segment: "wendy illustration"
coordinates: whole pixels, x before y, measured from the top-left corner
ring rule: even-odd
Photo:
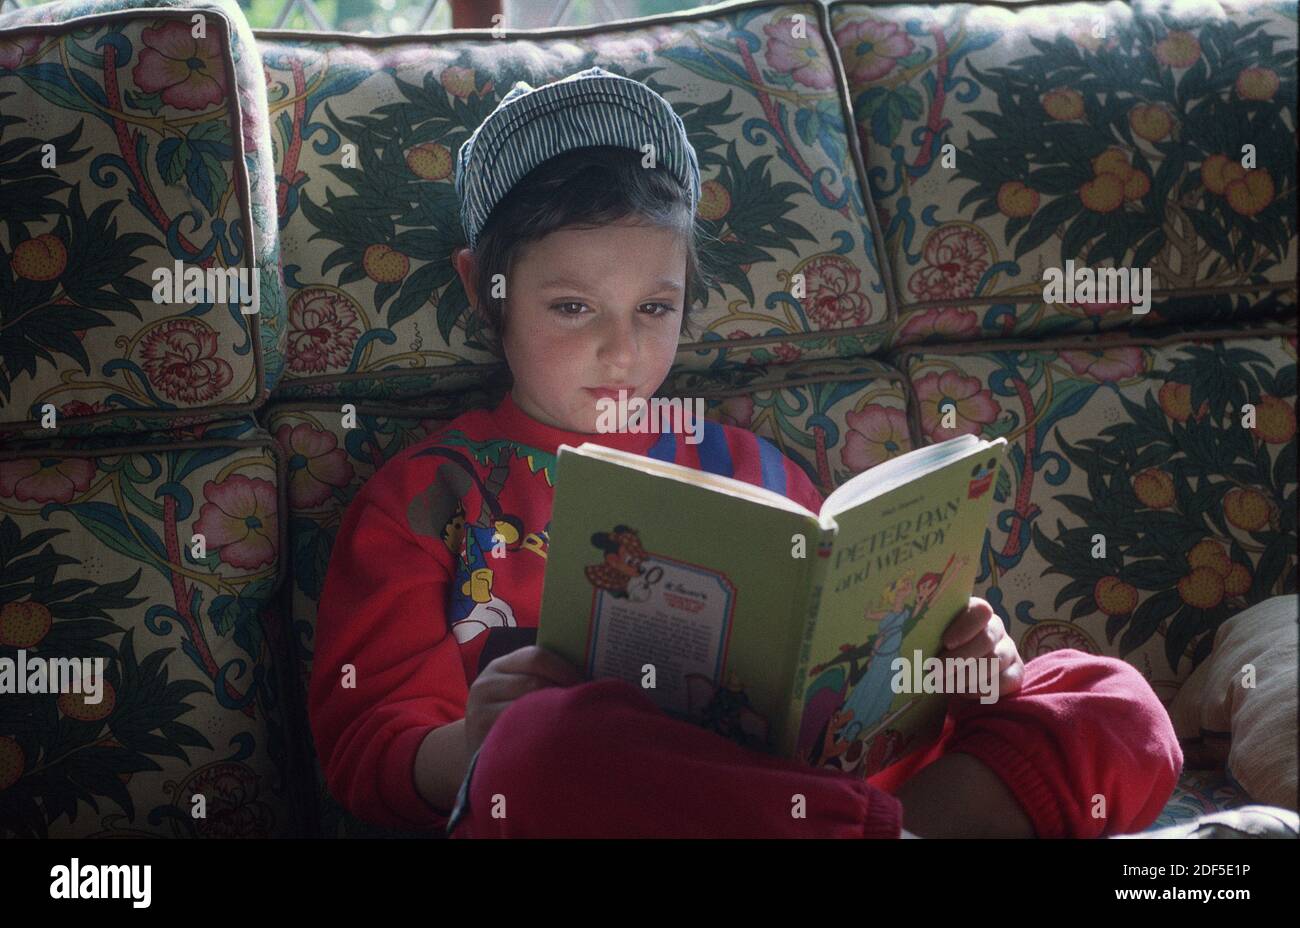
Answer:
[[[861,744],[885,720],[895,696],[891,686],[892,662],[899,656],[903,641],[969,559],[953,555],[940,573],[926,573],[914,584],[912,571],[907,570],[885,589],[879,602],[880,610],[864,613],[869,629],[878,623],[874,634],[861,645],[843,644],[839,655],[810,669],[810,675],[821,675],[809,686],[798,750],[809,762],[820,765],[839,757],[841,765],[858,766],[850,754],[857,756],[866,746]]]

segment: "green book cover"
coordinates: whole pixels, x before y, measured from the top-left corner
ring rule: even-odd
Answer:
[[[640,687],[661,709],[749,746],[868,777],[936,735],[953,683],[973,688],[977,679],[934,671],[943,631],[969,600],[1005,441],[962,436],[910,452],[851,479],[825,500],[820,514],[753,484],[592,444],[560,445],[537,643],[560,654],[592,678],[618,677]]]

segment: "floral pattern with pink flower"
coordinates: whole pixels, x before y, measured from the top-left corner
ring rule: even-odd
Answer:
[[[955,371],[926,373],[915,382],[915,390],[920,411],[923,433],[932,441],[941,441],[963,434],[978,434],[982,426],[993,423],[1002,410],[989,390],[984,388],[979,378],[965,376]],[[943,424],[946,408],[950,403],[955,411],[955,427],[949,428]]]
[[[887,75],[897,65],[897,60],[910,54],[914,48],[914,43],[901,29],[898,24],[867,19],[851,23],[835,33],[836,42],[843,53],[846,71],[851,85],[874,81]]]
[[[959,307],[941,308],[936,307],[912,314],[899,330],[898,337],[899,342],[915,342],[934,337],[943,340],[958,340],[976,337],[979,332],[979,322],[977,313],[973,310]]]
[[[71,400],[59,407],[59,415],[66,417],[76,417],[93,415],[111,411],[111,407],[100,401],[96,401],[89,403],[78,400]]]
[[[194,796],[202,794],[207,797],[206,816],[196,827],[198,834],[205,838],[255,838],[271,836],[275,813],[268,804],[258,799],[259,777],[246,764],[228,761],[219,761],[198,770],[184,783],[176,803],[182,808],[190,808]]]
[[[765,51],[766,62],[779,73],[788,74],[798,83],[814,89],[825,90],[834,86],[833,72],[828,52],[823,47],[815,30],[807,30],[802,38],[795,38],[787,21],[764,25],[764,31],[770,40]]]
[[[353,350],[362,332],[359,325],[360,309],[353,299],[341,291],[322,288],[306,288],[295,295],[289,303],[288,361],[290,371],[301,374],[316,374],[347,369],[351,361]]]
[[[802,357],[802,352],[798,347],[787,344],[777,344],[771,349],[777,361],[781,363],[790,363],[796,361]]]
[[[927,235],[922,251],[924,265],[911,275],[908,282],[909,293],[921,300],[941,300],[965,298],[975,295],[978,283],[991,264],[993,257],[985,237],[974,229],[961,224],[951,224],[935,229]]]
[[[49,502],[68,503],[77,495],[88,489],[96,471],[96,464],[87,458],[50,456],[45,458],[33,457],[0,462],[0,497],[13,498],[23,502],[45,503]]]
[[[0,69],[17,69],[23,60],[34,53],[39,49],[42,39],[42,35],[25,35],[14,38],[0,37]]]
[[[334,488],[346,488],[354,477],[354,468],[332,433],[316,428],[307,422],[292,426],[285,424],[277,428],[276,437],[279,446],[288,450],[289,501],[295,510],[307,509],[321,504],[332,497]]]
[[[871,309],[868,297],[861,289],[861,274],[858,268],[842,255],[827,254],[811,259],[804,267],[806,295],[802,302],[808,314],[820,330],[862,325],[867,322]]]
[[[911,442],[906,413],[902,410],[877,404],[869,404],[859,411],[850,411],[846,413],[847,432],[841,452],[841,460],[854,475],[910,450]]]
[[[173,401],[186,404],[206,402],[218,397],[232,383],[234,374],[231,365],[219,355],[219,338],[217,333],[200,320],[193,318],[174,318],[166,321],[148,333],[139,346],[142,366],[154,390]]]
[[[1141,375],[1145,371],[1146,357],[1141,347],[1125,346],[1099,350],[1061,350],[1060,356],[1076,375],[1089,377],[1102,382],[1117,382]]]
[[[142,30],[141,38],[146,47],[141,49],[132,76],[141,89],[149,93],[160,92],[163,103],[176,108],[188,110],[202,110],[220,103],[226,96],[225,63],[219,35],[215,30],[209,30],[203,38],[194,38],[189,21],[170,20]]]
[[[1070,303],[1066,305],[1083,311],[1085,315],[1092,317],[1098,317],[1117,312],[1126,312],[1131,310],[1132,302],[1113,302]]]
[[[251,570],[274,562],[277,554],[277,532],[278,520],[276,490],[271,481],[234,474],[219,482],[206,481],[203,488],[205,501],[193,529],[204,535],[209,552],[220,552],[221,561],[234,567]]]

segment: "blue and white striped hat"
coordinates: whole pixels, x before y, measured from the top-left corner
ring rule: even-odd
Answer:
[[[700,197],[700,175],[696,152],[688,140],[685,126],[668,101],[643,83],[594,67],[536,89],[520,80],[459,149],[454,181],[460,204],[461,220],[469,247],[473,249],[492,210],[523,177],[540,164],[567,151],[588,146],[616,146],[641,151],[645,143],[654,145],[655,159],[687,189],[693,214]]]

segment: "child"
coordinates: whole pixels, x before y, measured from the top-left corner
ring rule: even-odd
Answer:
[[[495,409],[468,412],[386,463],[353,500],[339,529],[320,603],[308,711],[330,792],[356,816],[390,827],[448,829],[456,836],[812,836],[989,835],[1094,836],[1142,829],[1164,808],[1183,760],[1164,708],[1137,670],[1118,660],[1059,650],[1024,665],[991,606],[976,598],[945,632],[945,656],[998,658],[1002,699],[990,705],[953,696],[941,740],[867,780],[756,752],[660,712],[644,693],[621,681],[586,681],[565,660],[534,646],[547,547],[555,448],[591,441],[763,485],[818,511],[822,498],[802,470],[748,430],[707,422],[699,443],[673,433],[596,432],[599,397],[654,395],[670,369],[699,284],[694,222],[701,181],[695,153],[672,106],[645,85],[594,68],[537,89],[519,83],[461,148],[455,177],[469,247],[452,256],[468,295],[509,365],[514,387]],[[791,815],[798,795],[806,815]]]

